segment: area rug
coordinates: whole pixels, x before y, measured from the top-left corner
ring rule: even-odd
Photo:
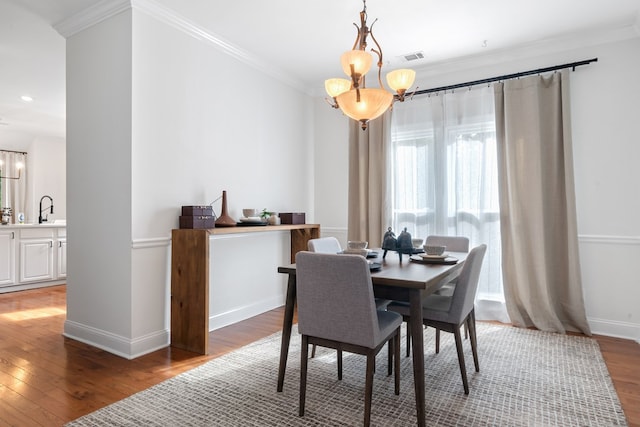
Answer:
[[[440,354],[434,353],[434,329],[425,329],[426,425],[435,426],[626,426],[626,420],[597,343],[589,338],[556,334],[478,322],[480,373],[475,373],[468,339],[464,343],[471,394],[464,395],[452,334],[443,333]],[[332,350],[319,348],[316,357],[310,360],[305,417],[298,416],[300,338],[294,326],[283,393],[276,392],[280,333],[270,336],[69,423],[68,427],[97,426],[356,426],[363,423],[364,357],[344,353],[344,380],[337,381],[335,354]],[[371,426],[416,426],[416,417],[411,358],[404,357],[404,347],[401,363],[401,393],[397,397],[393,391],[393,377],[386,377],[386,349],[379,353],[374,381]]]

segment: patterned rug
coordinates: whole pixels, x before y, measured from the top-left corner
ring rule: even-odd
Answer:
[[[471,394],[464,395],[452,334],[443,333],[440,354],[434,353],[434,329],[425,329],[426,424],[434,426],[626,426],[626,420],[598,346],[594,340],[583,337],[567,336],[478,322],[480,373],[475,373],[468,339],[464,343]],[[343,381],[337,380],[334,350],[319,348],[315,359],[310,360],[305,417],[298,417],[298,408],[300,339],[294,326],[283,393],[276,392],[280,334],[275,334],[69,423],[68,427],[97,426],[353,426],[363,423],[364,357],[345,353]],[[416,426],[411,358],[405,358],[402,348],[401,394],[397,397],[393,392],[393,376],[386,377],[386,348],[379,354],[374,383],[371,424],[375,426]]]

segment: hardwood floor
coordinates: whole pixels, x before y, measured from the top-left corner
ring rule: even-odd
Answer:
[[[171,348],[163,349],[133,360],[127,360],[90,346],[66,338],[61,335],[66,314],[66,298],[65,285],[47,288],[13,293],[0,294],[0,426],[58,426],[128,396],[281,329],[284,310],[277,309],[211,333],[210,355],[203,356]],[[597,339],[621,401],[630,426],[640,427],[640,345],[631,341],[598,336]]]

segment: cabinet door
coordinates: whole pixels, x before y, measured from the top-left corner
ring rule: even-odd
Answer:
[[[53,264],[53,239],[29,239],[20,241],[20,282],[26,282],[52,280],[54,279]]]
[[[65,238],[58,238],[57,257],[57,278],[65,278],[67,273],[66,269],[67,261],[67,243]]]
[[[16,262],[15,258],[16,238],[16,233],[13,231],[0,231],[0,286],[7,286],[15,284],[15,274]]]

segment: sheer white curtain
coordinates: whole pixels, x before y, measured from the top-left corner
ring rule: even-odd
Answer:
[[[27,172],[26,168],[27,162],[27,153],[0,150],[0,176],[5,178],[0,179],[0,207],[12,207],[12,222],[17,222],[18,213],[28,214],[27,209]],[[20,179],[9,179],[16,178],[20,175]]]
[[[502,284],[500,224],[495,129],[494,93],[491,87],[483,87],[415,98],[410,102],[394,104],[391,128],[391,154],[388,165],[392,208],[390,220],[396,234],[405,228],[415,237],[423,238],[432,234],[468,236],[472,247],[485,242],[488,246],[477,296],[476,315],[478,319],[509,322],[504,301]]]

